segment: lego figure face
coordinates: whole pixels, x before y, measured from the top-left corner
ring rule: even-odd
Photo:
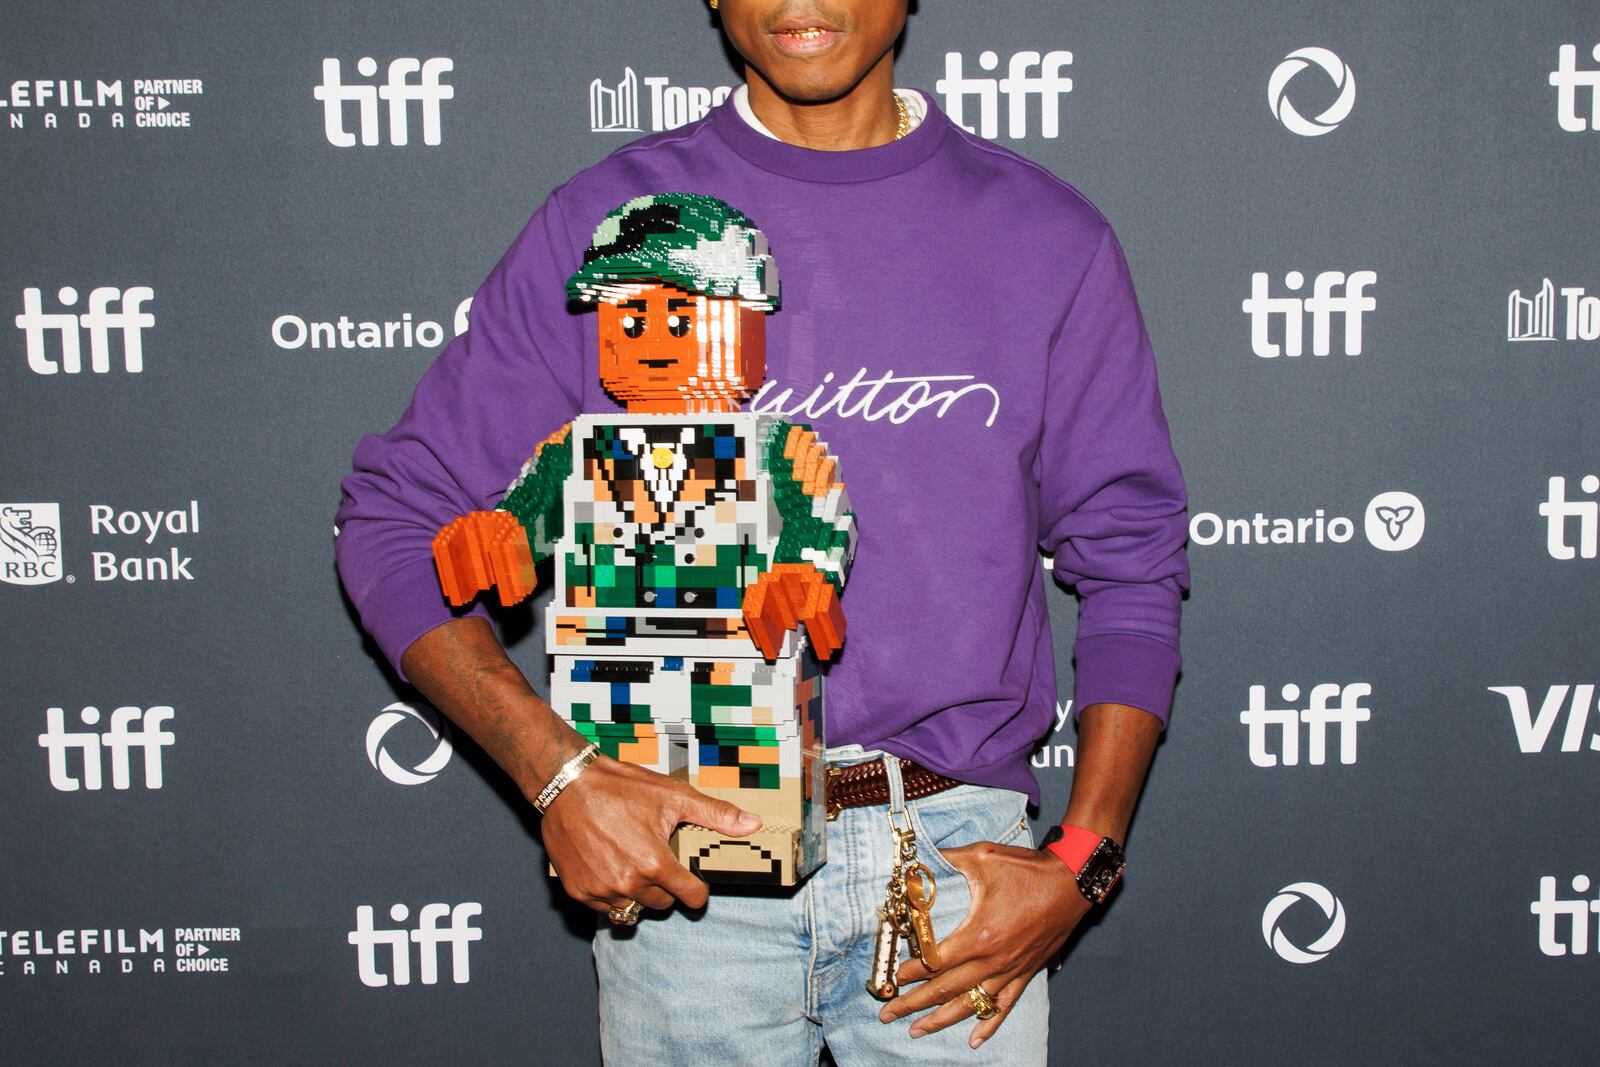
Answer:
[[[599,372],[603,387],[632,411],[663,413],[734,410],[764,379],[764,313],[741,304],[737,298],[708,296],[663,283],[630,284],[617,298],[598,302]]]

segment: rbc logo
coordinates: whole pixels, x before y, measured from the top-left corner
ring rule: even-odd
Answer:
[[[1339,271],[1320,272],[1313,281],[1313,295],[1303,298],[1296,296],[1275,297],[1270,295],[1268,275],[1263,272],[1252,273],[1252,295],[1242,302],[1242,310],[1251,318],[1251,343],[1253,352],[1261,358],[1298,357],[1303,353],[1304,315],[1309,312],[1312,318],[1312,354],[1316,356],[1330,355],[1332,322],[1335,317],[1343,318],[1344,353],[1353,356],[1362,353],[1363,313],[1375,310],[1377,301],[1364,290],[1377,282],[1377,274],[1370,270],[1357,270],[1347,275]],[[1290,293],[1298,293],[1304,287],[1305,277],[1300,271],[1289,271],[1283,280]],[[1283,328],[1282,345],[1270,339],[1273,316],[1281,317]]]
[[[437,711],[425,705],[420,708],[403,702],[396,702],[386,707],[371,723],[366,733],[366,750],[370,764],[392,783],[403,785],[420,785],[433,780],[448,762],[453,750],[447,726]],[[382,745],[391,730],[409,718],[419,721],[437,743],[433,751],[412,769],[398,763]]]
[[[1329,725],[1338,726],[1339,762],[1346,765],[1357,763],[1357,731],[1360,723],[1371,721],[1371,709],[1361,705],[1361,699],[1371,696],[1372,686],[1366,683],[1324,683],[1312,687],[1307,708],[1268,709],[1266,705],[1266,686],[1254,685],[1249,688],[1249,706],[1239,714],[1240,722],[1248,728],[1250,761],[1257,767],[1294,766],[1300,763],[1300,725],[1307,727],[1307,762],[1313,766],[1323,766],[1327,760]],[[1280,690],[1282,699],[1292,705],[1300,701],[1301,691],[1299,685],[1287,684]],[[1271,749],[1268,730],[1275,727],[1280,731],[1277,752]]]
[[[1558,68],[1549,75],[1549,84],[1557,89],[1557,120],[1562,129],[1569,132],[1583,132],[1587,130],[1600,130],[1600,69],[1579,70],[1577,66],[1577,47],[1572,44],[1561,44],[1558,53]],[[1579,105],[1579,92],[1582,88],[1588,91],[1588,116],[1581,113]],[[1591,57],[1600,62],[1600,43],[1591,48]]]
[[[1326,957],[1341,941],[1346,929],[1346,917],[1341,901],[1325,887],[1317,883],[1301,882],[1287,885],[1267,904],[1262,917],[1262,933],[1267,944],[1285,961],[1297,964],[1314,963]],[[1303,900],[1310,900],[1321,909],[1328,922],[1327,930],[1303,948],[1290,941],[1281,928],[1281,921],[1286,912]]]
[[[93,730],[70,732],[66,730],[64,709],[57,707],[47,709],[47,730],[38,736],[38,744],[47,750],[50,782],[58,791],[99,790],[103,787],[102,750],[110,750],[112,787],[118,791],[131,788],[131,750],[142,749],[144,786],[148,789],[160,789],[163,784],[161,749],[175,744],[175,734],[160,727],[174,718],[174,709],[168,705],[143,709],[129,706],[116,708],[111,714],[108,727],[103,733]],[[84,707],[79,716],[82,724],[93,727],[100,722],[101,712],[95,707]],[[80,778],[73,776],[66,753],[74,747],[82,751]]]
[[[419,981],[426,986],[439,982],[439,945],[450,944],[451,977],[454,984],[467,984],[470,979],[470,943],[482,939],[482,929],[471,925],[471,919],[482,914],[482,904],[469,902],[455,905],[432,903],[424,905],[418,914],[417,929],[375,929],[374,908],[369,905],[357,906],[357,927],[347,935],[347,942],[357,948],[358,973],[362,983],[369,987],[402,986],[411,984],[411,943],[419,947]],[[398,923],[406,922],[411,912],[405,904],[397,903],[388,909],[391,920]],[[388,974],[380,971],[377,949],[380,944],[390,946]],[[440,920],[448,916],[448,926],[440,927]]]
[[[41,375],[76,374],[82,371],[81,330],[89,331],[90,367],[94,373],[108,373],[111,368],[111,330],[121,332],[124,370],[130,374],[143,371],[142,331],[155,325],[154,316],[141,308],[153,299],[153,288],[135,285],[126,289],[104,286],[94,288],[88,296],[88,310],[80,314],[70,311],[44,312],[40,287],[26,287],[23,291],[23,311],[14,318],[15,326],[24,331],[28,368]],[[60,287],[56,295],[61,308],[72,308],[78,304],[79,292],[72,286]],[[52,353],[46,339],[47,332],[55,332],[59,338],[59,352]]]
[[[389,144],[401,147],[409,143],[409,103],[416,100],[421,106],[423,144],[434,146],[441,144],[441,101],[454,98],[454,87],[442,83],[441,76],[453,70],[453,60],[441,57],[422,60],[400,56],[389,63],[386,83],[382,85],[343,84],[340,61],[336,58],[323,58],[323,82],[314,89],[314,98],[323,101],[325,134],[330,144],[339,147],[353,147],[358,139],[344,125],[346,103],[356,103],[360,142],[364,146],[379,145],[379,99],[387,101]],[[362,57],[356,64],[357,73],[369,79],[377,73],[378,65],[372,57]],[[417,83],[408,80],[413,73],[420,77]]]
[[[1059,98],[1073,89],[1073,80],[1061,73],[1074,61],[1071,51],[1024,51],[1013,54],[1009,59],[1007,76],[1001,78],[965,77],[961,52],[947,52],[944,76],[935,82],[935,90],[943,95],[947,114],[956,125],[987,139],[997,138],[999,129],[999,96],[1005,95],[1007,104],[1007,136],[1019,140],[1027,135],[1029,96],[1037,96],[1040,101],[1040,130],[1042,138],[1053,139],[1059,135]],[[966,125],[964,107],[967,95],[978,97],[979,113],[977,130]],[[995,51],[987,50],[978,55],[978,64],[983,71],[995,71],[1000,63]],[[1036,67],[1039,73],[1029,74]]]
[[[37,585],[51,583],[62,578],[59,505],[54,503],[0,504],[0,579],[15,585]]]

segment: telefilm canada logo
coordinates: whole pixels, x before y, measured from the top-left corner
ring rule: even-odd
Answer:
[[[1054,50],[1046,52],[1022,51],[1009,55],[1003,76],[968,75],[962,53],[946,52],[943,76],[935,82],[935,91],[943,96],[945,112],[956,125],[987,139],[997,139],[1000,129],[1001,99],[1005,100],[1006,136],[1014,140],[1029,137],[1030,100],[1037,97],[1038,135],[1051,140],[1060,136],[1060,99],[1073,90],[1074,82],[1065,72],[1073,62],[1072,51]],[[1001,66],[999,53],[987,49],[977,56],[977,68],[984,72],[997,72]],[[967,109],[968,98],[974,98],[977,106],[976,126],[969,125]]]
[[[66,928],[0,929],[0,979],[16,977],[121,974],[226,974],[232,970],[231,955],[243,939],[240,926],[158,926],[151,928],[97,924]]]
[[[1250,685],[1247,708],[1239,713],[1239,720],[1247,729],[1251,764],[1262,768],[1298,766],[1301,762],[1303,736],[1305,763],[1313,767],[1328,764],[1330,754],[1335,752],[1339,765],[1354,765],[1358,758],[1358,728],[1371,720],[1372,709],[1361,702],[1373,694],[1370,683],[1359,682],[1347,684],[1327,683],[1313,685],[1305,695],[1306,707],[1297,707],[1302,698],[1301,686],[1291,683],[1278,690],[1285,707],[1268,708],[1265,685]]]
[[[1547,276],[1537,288],[1530,288],[1526,296],[1521,288],[1511,290],[1507,302],[1507,340],[1511,342],[1546,341],[1592,341],[1600,339],[1600,296],[1589,295],[1583,287],[1564,286],[1558,287]]]
[[[449,977],[454,984],[467,984],[470,980],[470,944],[483,939],[483,928],[471,924],[473,919],[483,914],[481,903],[467,902],[458,904],[428,903],[418,910],[413,928],[410,907],[398,902],[387,909],[389,921],[400,925],[389,928],[377,928],[373,905],[361,905],[356,908],[356,928],[347,934],[347,942],[356,948],[358,978],[368,988],[411,985],[415,959],[417,980],[423,985],[437,985],[440,980],[441,947],[448,946]]]
[[[46,311],[43,290],[37,286],[22,289],[22,309],[12,321],[23,334],[27,367],[39,375],[79,375],[84,369],[85,338],[87,334],[88,369],[95,374],[109,374],[115,369],[132,375],[144,371],[144,330],[155,327],[155,316],[147,309],[155,295],[152,287],[138,285],[125,287],[99,286],[89,291],[84,312],[76,311],[81,295],[75,286],[62,286],[54,292],[56,310]]]
[[[1264,909],[1261,927],[1265,943],[1282,959],[1293,964],[1310,964],[1324,959],[1341,941],[1345,933],[1347,920],[1342,902],[1326,887],[1314,882],[1297,882],[1283,887]],[[1322,932],[1298,945],[1284,928],[1287,915],[1306,902],[1320,910],[1325,921]]]
[[[371,766],[392,783],[408,786],[424,784],[435,779],[450,760],[453,750],[448,724],[438,712],[430,706],[396,702],[384,708],[368,727],[365,739],[367,757]],[[417,724],[431,741],[431,751],[423,758],[409,767],[396,759],[385,743],[397,728],[404,729],[407,723]],[[408,732],[418,733],[417,725],[412,725]]]
[[[1578,46],[1567,43],[1559,46],[1557,68],[1549,74],[1549,84],[1556,89],[1556,110],[1557,122],[1562,130],[1574,133],[1600,130],[1600,67],[1580,68],[1578,64]],[[1591,58],[1600,64],[1600,42],[1588,50]]]
[[[193,98],[204,94],[202,79],[174,77],[148,78],[67,78],[19,79],[9,81],[0,102],[0,114],[5,114],[4,128],[49,130],[102,128],[177,131],[193,127]]]
[[[640,86],[641,80],[631,67],[625,67],[622,78],[613,85],[597,77],[589,83],[589,128],[594,133],[641,133],[675,129],[704,117],[710,109],[722,103],[733,91],[733,86],[675,86],[667,77],[656,75],[642,78],[649,104],[647,126],[642,120]]]
[[[1264,359],[1301,357],[1305,351],[1305,321],[1308,315],[1311,321],[1311,355],[1328,356],[1332,351],[1335,324],[1341,328],[1343,354],[1354,357],[1363,353],[1364,315],[1377,309],[1376,298],[1367,291],[1378,282],[1378,275],[1373,270],[1323,271],[1313,276],[1311,296],[1298,296],[1306,284],[1306,275],[1295,269],[1284,274],[1283,284],[1290,295],[1274,296],[1267,272],[1253,272],[1250,295],[1242,301],[1241,310],[1249,317],[1252,353]]]
[[[429,58],[399,57],[389,61],[382,84],[371,81],[378,73],[379,63],[371,56],[361,56],[354,65],[354,79],[345,81],[346,73],[340,59],[331,57],[322,59],[322,82],[313,88],[313,97],[323,104],[324,133],[328,142],[335,147],[378,146],[386,133],[389,146],[405,146],[411,143],[412,103],[416,103],[423,145],[436,146],[442,144],[442,104],[455,97],[455,90],[443,77],[454,69],[453,59],[442,57]],[[346,105],[353,105],[354,127],[346,125],[352,109]]]
[[[1350,116],[1356,102],[1356,81],[1350,67],[1337,55],[1326,48],[1310,46],[1291,52],[1275,68],[1268,81],[1268,102],[1272,114],[1288,131],[1304,137],[1322,136],[1335,130]],[[1305,79],[1299,77],[1304,71],[1319,70],[1331,83],[1335,96],[1317,115],[1308,117],[1295,105],[1290,94],[1291,85],[1299,81],[1303,87]]]
[[[1489,686],[1486,690],[1501,697],[1509,714],[1518,749],[1525,754],[1537,754],[1553,750],[1563,753],[1600,752],[1600,724],[1591,716],[1600,716],[1600,707],[1596,706],[1597,685],[1592,683],[1550,685],[1540,694],[1521,686]],[[1559,744],[1551,746],[1558,725],[1562,726]],[[1537,712],[1533,709],[1537,696]]]
[[[1190,543],[1201,547],[1259,545],[1341,545],[1353,541],[1358,527],[1354,519],[1317,506],[1310,514],[1271,515],[1258,511],[1250,516],[1227,516],[1209,511],[1195,513],[1189,521]],[[1367,543],[1382,552],[1400,552],[1414,548],[1421,542],[1426,526],[1426,510],[1420,498],[1406,491],[1385,491],[1373,497],[1367,504],[1360,527]]]

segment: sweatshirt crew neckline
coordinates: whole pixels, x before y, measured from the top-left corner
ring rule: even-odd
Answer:
[[[730,99],[712,110],[708,118],[709,125],[736,154],[758,167],[776,174],[810,182],[847,183],[877,180],[912,169],[934,154],[949,134],[949,121],[924,93],[919,92],[926,106],[925,118],[904,137],[879,146],[849,151],[823,151],[792,145],[766,135],[751,127],[739,114]]]

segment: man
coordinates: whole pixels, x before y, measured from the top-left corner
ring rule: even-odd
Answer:
[[[838,1062],[1043,1062],[1047,1009],[1040,972],[1119,869],[1118,854],[1177,676],[1178,597],[1186,579],[1182,481],[1168,441],[1151,357],[1120,250],[1106,222],[1080,195],[1040,168],[956,128],[924,96],[893,91],[892,49],[905,21],[904,1],[722,0],[722,27],[745,61],[746,89],[699,123],[632,143],[554,192],[477,294],[471,330],[430,368],[405,416],[387,436],[362,441],[341,512],[340,571],[368,629],[416,687],[483,745],[532,800],[585,745],[528,686],[480,617],[453,618],[437,594],[428,538],[455,514],[484,506],[506,486],[535,442],[581,412],[615,408],[599,389],[582,318],[558,310],[590,229],[613,206],[640,194],[680,191],[718,196],[757,220],[784,266],[784,312],[767,325],[768,389],[750,405],[813,423],[848,464],[861,539],[846,601],[851,633],[827,680],[829,758],[884,799],[845,809],[829,827],[829,860],[794,894],[709,893],[668,851],[669,834],[684,821],[735,837],[758,829],[759,819],[669,778],[602,758],[574,777],[544,814],[543,839],[567,892],[600,912],[652,909],[628,937],[603,929],[596,939],[603,1051],[611,1062],[811,1062],[825,1040]],[[1038,548],[1083,599],[1075,655],[1080,738],[1065,840],[1047,852],[1029,848],[1023,803],[1036,792],[1027,757],[1052,720],[1056,688]],[[901,994],[880,1007],[865,991],[885,888],[898,848],[889,822],[915,833],[916,857],[938,881],[931,908],[941,965],[900,964]]]

